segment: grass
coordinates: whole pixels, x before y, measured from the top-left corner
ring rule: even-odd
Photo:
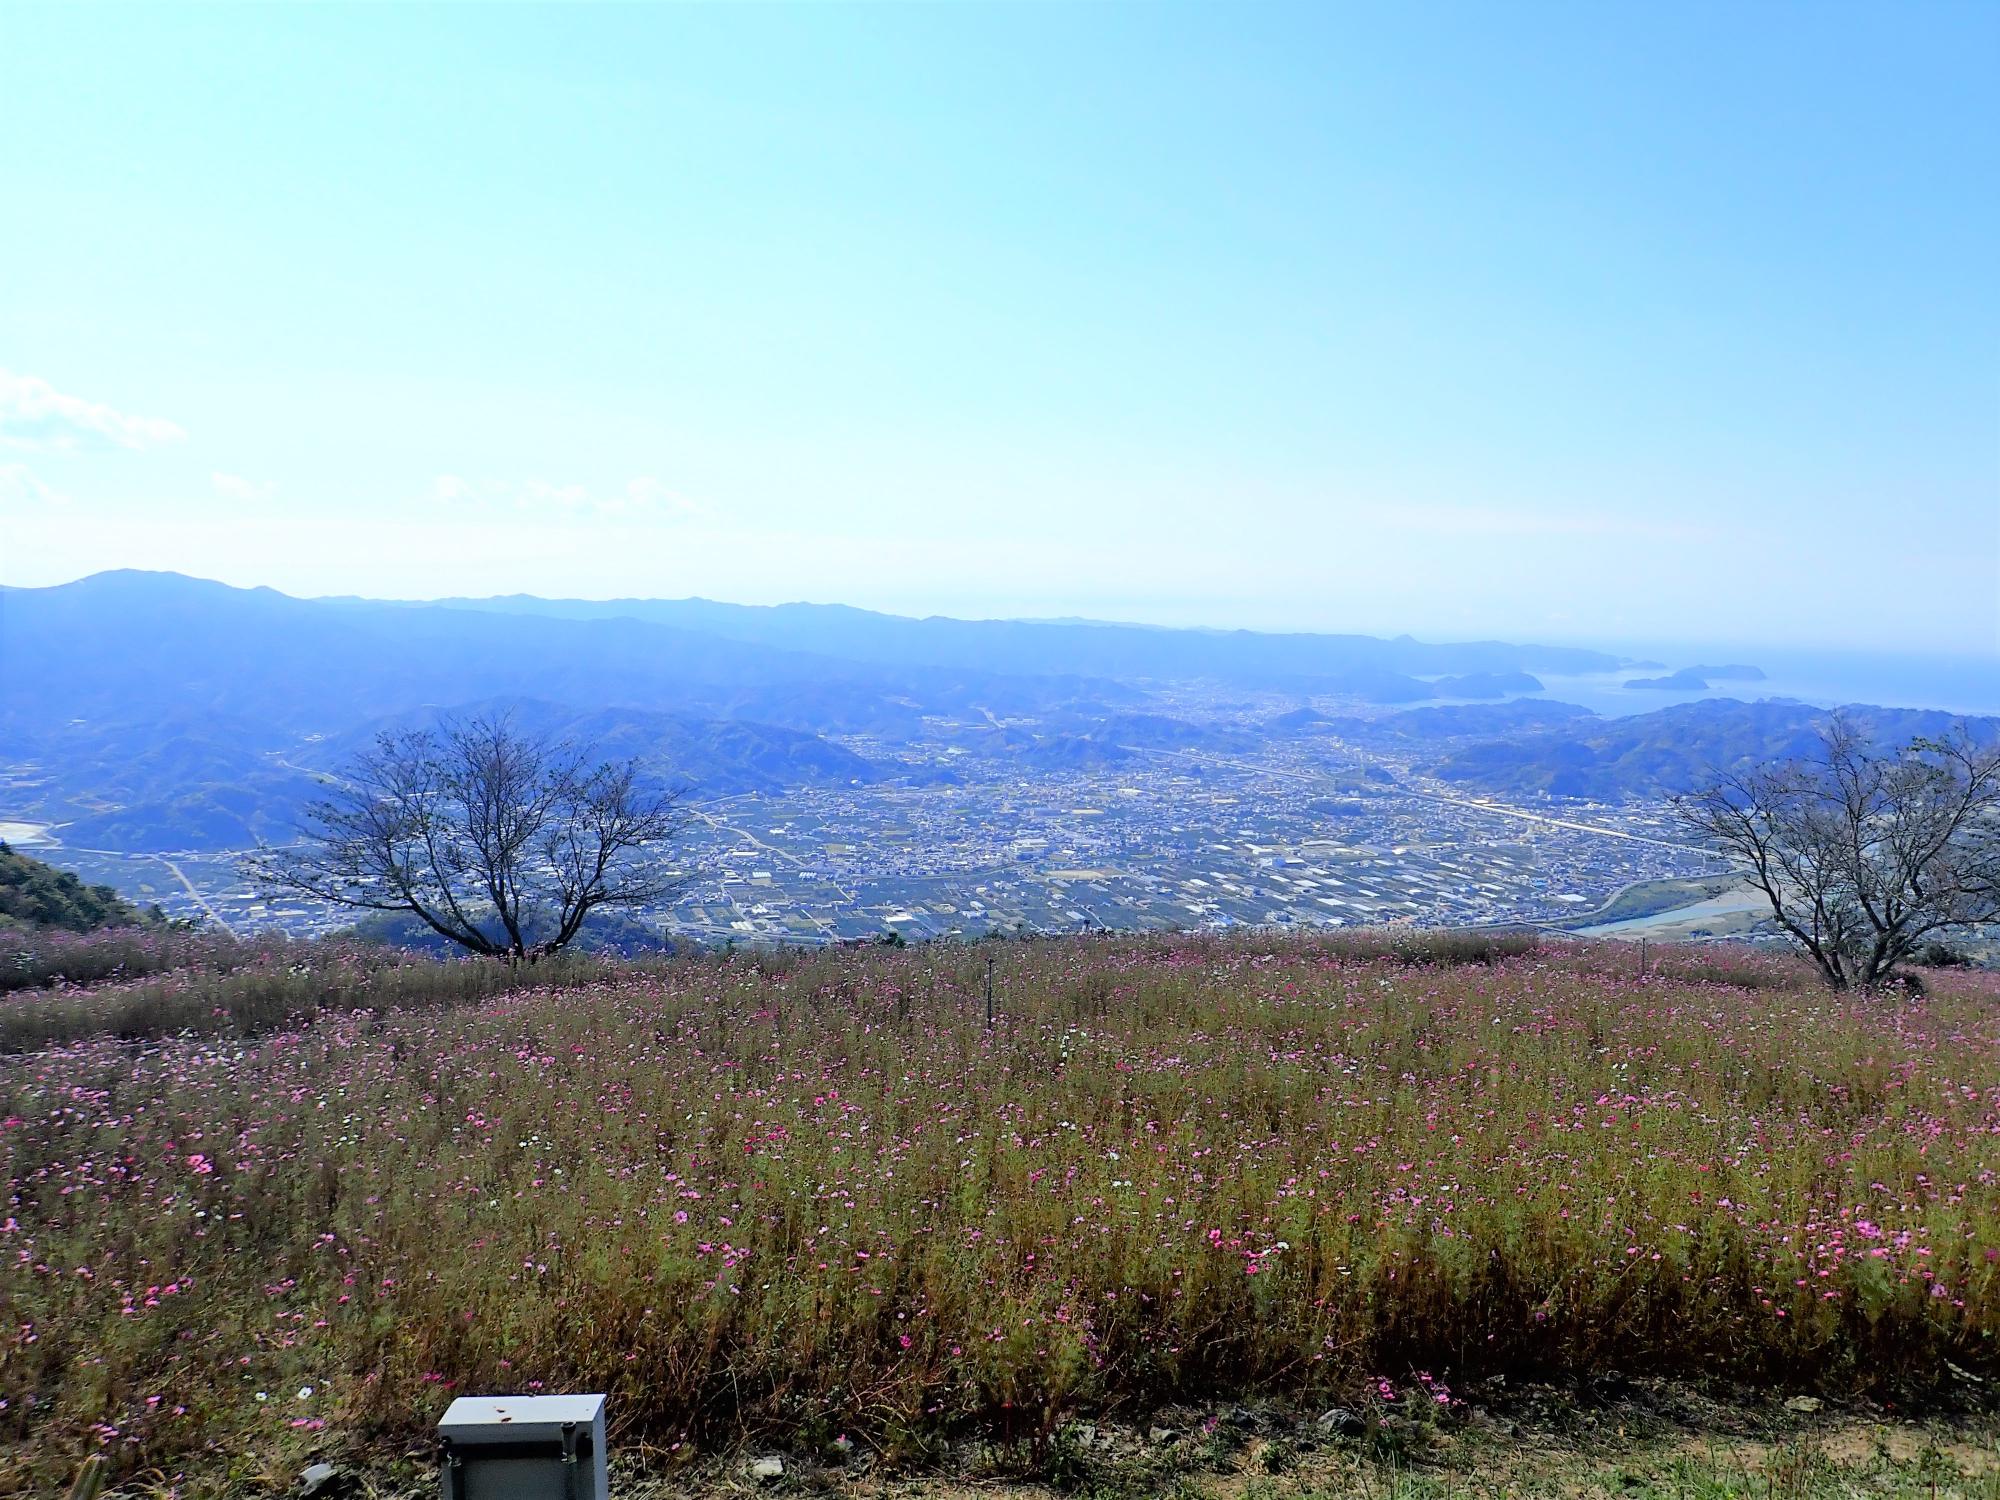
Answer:
[[[80,934],[53,928],[30,929],[10,924],[0,928],[0,994],[27,989],[91,984],[176,970],[225,972],[261,954],[272,954],[293,945],[276,941],[259,949],[224,934],[193,931],[163,926],[109,930]]]
[[[0,947],[0,996],[15,996],[0,1008],[0,1053],[27,1051],[101,1035],[124,1040],[197,1036],[250,1036],[356,1010],[395,1011],[455,1005],[524,989],[562,990],[613,980],[629,981],[673,968],[675,958],[622,959],[572,952],[535,965],[514,967],[481,959],[443,961],[373,943],[338,940],[307,942],[272,937],[253,943],[222,933],[145,928],[77,935],[58,931],[6,934],[11,947]],[[1518,933],[1397,931],[1347,933],[1322,944],[1323,952],[1409,964],[1489,963],[1535,951],[1535,937]],[[802,950],[774,949],[744,955],[761,973],[774,976],[799,959]]]
[[[1865,1395],[1920,1388],[1949,1367],[2000,1375],[2000,986],[1983,974],[1940,976],[1922,1001],[1830,996],[1783,959],[1718,950],[1670,951],[1644,980],[1621,947],[1380,936],[1343,940],[1105,939],[718,957],[528,970],[416,963],[364,949],[292,945],[105,984],[28,989],[0,1003],[0,1123],[10,1194],[0,1235],[0,1493],[57,1490],[87,1453],[104,1452],[127,1482],[256,1493],[318,1451],[401,1451],[458,1391],[607,1390],[620,1444],[674,1459],[755,1438],[816,1451],[838,1432],[919,1466],[977,1434],[1044,1452],[1077,1415],[1132,1420],[1168,1404],[1264,1397],[1357,1402],[1390,1427],[1451,1423],[1469,1385],[1503,1372],[1645,1370]],[[986,953],[998,956],[999,1022],[981,1024]]]
[[[571,954],[537,967],[513,967],[485,960],[441,962],[374,945],[348,942],[282,943],[256,949],[230,938],[199,940],[191,962],[151,969],[143,960],[91,983],[62,980],[38,987],[21,986],[0,1004],[0,1053],[28,1052],[94,1037],[130,1041],[203,1036],[244,1038],[308,1026],[320,1018],[359,1012],[403,1012],[468,1004],[521,990],[575,987],[621,973],[631,977],[651,971],[646,965]]]

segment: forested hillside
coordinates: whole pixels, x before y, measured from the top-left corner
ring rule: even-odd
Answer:
[[[0,927],[52,927],[74,932],[85,932],[107,927],[136,925],[158,916],[141,912],[106,885],[86,885],[73,872],[54,868],[0,841]]]
[[[1713,774],[1811,754],[1829,711],[1801,703],[1770,700],[1754,703],[1708,700],[1614,720],[1583,716],[1538,733],[1465,745],[1444,756],[1433,768],[1440,779],[1507,796],[1547,795],[1607,802],[1688,791]],[[1982,741],[2000,735],[2000,719],[1852,704],[1841,712],[1883,745],[1945,735],[1958,726]]]

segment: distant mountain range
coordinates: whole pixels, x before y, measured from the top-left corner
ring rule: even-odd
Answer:
[[[914,620],[836,606],[745,607],[699,600],[596,603],[519,598],[415,604],[354,599],[308,600],[163,573],[122,571],[47,589],[0,589],[1,760],[19,768],[7,811],[60,823],[71,846],[111,849],[231,849],[286,835],[320,775],[381,726],[509,700],[537,721],[656,765],[710,794],[877,780],[909,768],[864,757],[827,736],[860,736],[889,745],[956,730],[981,757],[1016,753],[1030,769],[1111,764],[1163,731],[1143,717],[1150,683],[1208,678],[1255,686],[1281,683],[1378,704],[1525,690],[1530,668],[1591,669],[1615,667],[1617,658],[1563,648],[1174,630],[1069,622]],[[1006,722],[1045,726],[1009,737],[965,730]]]
[[[1347,741],[1363,745],[1402,747],[1509,736],[1569,726],[1577,721],[1600,722],[1590,710],[1571,704],[1543,699],[1518,699],[1503,703],[1424,706],[1374,718],[1326,715],[1310,709],[1292,711],[1272,718],[1265,728],[1274,734],[1332,733]]]
[[[118,571],[50,589],[0,589],[0,636],[7,658],[10,715],[23,709],[39,720],[169,714],[184,711],[238,713],[282,731],[323,731],[361,719],[500,696],[521,696],[591,707],[626,707],[758,720],[806,729],[898,727],[918,711],[1040,711],[1074,700],[1134,701],[1139,696],[1113,682],[1088,680],[1059,660],[1033,676],[920,665],[885,665],[624,618],[578,619],[382,603],[300,600],[266,589],[245,590],[169,574]]]
[[[131,716],[28,730],[7,718],[0,733],[0,760],[32,759],[73,801],[61,836],[69,847],[130,851],[241,849],[290,837],[304,803],[323,793],[323,781],[385,729],[422,726],[437,719],[436,710],[420,709],[366,721],[334,734],[308,740],[276,734],[247,719],[174,715],[153,726]],[[818,735],[761,723],[627,709],[576,710],[535,700],[496,698],[452,706],[454,715],[508,712],[522,728],[597,746],[607,758],[634,758],[663,782],[696,785],[708,793],[773,792],[804,785],[871,783],[884,778],[884,768]]]
[[[1797,702],[1708,700],[1624,718],[1571,717],[1552,727],[1510,738],[1481,740],[1450,751],[1428,768],[1441,779],[1512,797],[1543,795],[1610,802],[1690,790],[1715,769],[1731,770],[1810,753],[1829,711]],[[1982,740],[2000,739],[2000,717],[1968,718],[1939,712],[1856,705],[1841,711],[1873,738],[1887,745],[1922,736],[1937,737],[1960,725]]]
[[[1071,621],[915,620],[832,605],[738,606],[701,600],[551,601],[520,597],[421,604],[350,599],[308,600],[161,573],[116,572],[49,589],[0,589],[0,817],[56,823],[70,848],[135,851],[239,849],[289,836],[301,804],[377,730],[502,707],[530,726],[595,744],[705,796],[1001,774],[1081,773],[1173,751],[1252,755],[1273,740],[1328,735],[1485,791],[1609,798],[1683,786],[1699,767],[1794,749],[1821,715],[1798,704],[1701,703],[1617,721],[1541,697],[1538,673],[1608,673],[1638,665],[1601,652],[1487,641],[1447,644],[1355,636],[1183,630]],[[1883,725],[1942,725],[1943,715],[1882,715]],[[1250,706],[1274,699],[1317,705],[1253,717]],[[1699,668],[1694,675],[1752,677],[1755,667]],[[1192,697],[1233,711],[1190,714],[1178,705]]]
[[[938,617],[912,619],[836,605],[743,606],[699,599],[587,601],[512,597],[440,600],[431,608],[565,619],[643,621],[741,642],[820,653],[884,666],[950,668],[992,673],[1039,675],[1056,668],[1114,680],[1184,681],[1205,678],[1249,685],[1338,679],[1379,684],[1461,674],[1583,673],[1616,670],[1624,659],[1593,650],[1490,642],[1443,644],[1350,635],[1180,629],[1083,621],[972,621]],[[1486,696],[1436,691],[1423,682],[1417,697]]]

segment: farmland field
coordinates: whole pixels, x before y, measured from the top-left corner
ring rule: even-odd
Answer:
[[[1832,996],[1786,959],[1731,950],[1672,950],[1642,979],[1626,947],[1361,939],[1097,939],[498,968],[418,963],[351,946],[182,941],[85,986],[52,981],[97,970],[85,944],[23,957],[0,1009],[0,1118],[10,1196],[0,1228],[0,1493],[57,1489],[91,1452],[159,1492],[279,1489],[313,1453],[408,1452],[457,1391],[591,1389],[610,1393],[618,1443],[671,1462],[752,1441],[817,1448],[839,1433],[916,1464],[971,1432],[1042,1440],[1076,1417],[1137,1417],[1178,1404],[1277,1398],[1446,1422],[1478,1382],[1629,1370],[1852,1399],[2000,1378],[2000,985],[1991,974],[1934,975],[1927,997]],[[992,957],[997,1017],[986,1027],[982,986]]]

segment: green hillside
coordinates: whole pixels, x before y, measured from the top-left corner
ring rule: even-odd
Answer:
[[[125,900],[110,886],[84,884],[74,872],[61,870],[21,853],[0,840],[0,926],[52,927],[82,933],[106,927],[128,926],[159,919],[157,911],[145,914]]]

